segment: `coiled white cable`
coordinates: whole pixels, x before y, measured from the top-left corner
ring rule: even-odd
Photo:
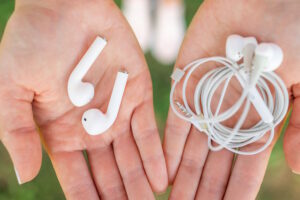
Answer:
[[[255,81],[257,82],[251,82],[250,74],[246,74],[247,69],[244,68],[243,64],[238,64],[224,57],[211,57],[197,60],[185,66],[183,70],[175,69],[172,78],[174,82],[171,89],[170,96],[170,104],[172,109],[178,117],[191,123],[199,130],[207,134],[208,138],[208,145],[211,150],[216,151],[225,148],[237,154],[248,155],[256,154],[266,149],[270,144],[274,137],[275,128],[284,118],[288,110],[289,100],[288,93],[284,83],[279,76],[272,72],[261,72],[259,77]],[[272,123],[261,120],[250,128],[246,129],[241,128],[247,117],[251,104],[250,100],[251,98],[250,89],[255,86],[260,92],[263,100],[273,117]],[[189,79],[194,71],[203,64],[209,62],[214,62],[223,65],[214,69],[205,74],[199,81],[194,92],[194,104],[195,112],[189,107],[186,95],[186,90]],[[220,114],[220,109],[224,99],[229,84],[233,77],[237,78],[243,88],[242,94],[235,104],[225,111]],[[267,134],[269,134],[267,140],[264,145],[253,151],[242,151],[239,149],[252,143],[257,142]],[[242,113],[234,127],[227,127],[221,123],[232,117],[242,106],[244,105]],[[185,74],[182,90],[182,96],[183,104],[173,99],[175,88]],[[224,82],[224,84],[218,104],[215,113],[211,109],[211,105],[215,92]],[[274,89],[274,97],[273,95],[268,84],[272,85]],[[213,146],[212,141],[218,144],[218,146]]]

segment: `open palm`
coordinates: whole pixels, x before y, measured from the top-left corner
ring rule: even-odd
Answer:
[[[300,45],[299,11],[300,3],[289,4],[279,1],[240,1],[234,0],[226,1],[210,0],[204,2],[196,14],[185,38],[175,66],[182,68],[192,61],[204,57],[225,55],[225,46],[226,38],[232,34],[239,34],[245,36],[255,36],[259,41],[277,43],[283,50],[285,57],[282,66],[276,71],[284,81],[291,95],[295,97],[293,114],[291,119],[291,123],[286,136],[285,143],[286,156],[293,169],[300,172],[300,162],[299,151],[300,137],[295,135],[299,130],[299,121],[296,116],[300,111],[299,97],[300,89],[297,85],[300,81],[299,59]],[[164,148],[170,181],[174,184],[170,199],[245,199],[255,199],[261,184],[274,143],[261,153],[253,156],[246,156],[238,155],[234,160],[234,154],[226,150],[215,152],[209,150],[207,144],[207,136],[179,118],[170,109],[165,133]],[[197,81],[204,74],[195,74],[186,91],[191,91],[195,88]],[[225,107],[232,105],[239,95],[235,89],[229,92],[232,98],[228,99]],[[262,140],[241,149],[243,151],[248,151],[261,146],[266,141]],[[257,112],[251,111],[253,115],[248,118],[246,126],[258,120]],[[226,122],[231,125],[235,124],[234,120]],[[173,99],[180,99],[180,94]],[[179,94],[180,85],[177,91]]]
[[[155,121],[152,102],[152,87],[151,80],[145,60],[138,44],[127,23],[113,1],[17,1],[15,10],[7,25],[0,47],[0,113],[1,140],[9,151],[21,183],[29,181],[37,175],[41,164],[41,138],[51,159],[61,185],[65,194],[68,199],[134,199],[154,199],[152,190],[159,192],[163,191],[167,185],[167,176],[165,163]],[[97,35],[104,37],[109,42],[86,76],[84,80],[93,83],[95,87],[95,97],[91,103],[81,108],[77,108],[72,105],[67,94],[67,82],[70,74],[80,59]],[[89,108],[98,108],[105,112],[108,104],[116,75],[119,70],[125,70],[129,73],[129,77],[122,103],[116,122],[105,134],[97,136],[89,136],[84,130],[81,123],[82,114]],[[82,152],[86,149],[91,173]],[[40,137],[36,128],[36,124],[41,132]]]

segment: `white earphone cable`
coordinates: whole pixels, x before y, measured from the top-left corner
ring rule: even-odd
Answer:
[[[211,57],[197,60],[189,64],[182,70],[176,69],[172,77],[174,80],[170,94],[170,104],[172,109],[178,117],[193,124],[199,130],[207,134],[208,138],[208,145],[211,150],[216,151],[225,148],[235,153],[245,155],[251,155],[256,154],[266,149],[270,144],[274,137],[275,127],[283,120],[288,109],[289,100],[287,90],[283,81],[274,72],[260,72],[253,80],[248,74],[244,75],[246,70],[243,64],[238,64],[224,57]],[[251,88],[256,87],[260,92],[263,100],[273,116],[273,122],[267,123],[261,120],[253,126],[247,129],[241,128],[245,121],[249,111],[251,103],[250,101],[251,95],[249,92]],[[191,76],[198,67],[207,62],[215,62],[220,63],[223,67],[218,67],[205,74],[199,81],[194,92],[194,104],[195,112],[190,108],[187,100],[186,93],[188,82]],[[228,109],[221,113],[220,110],[229,84],[233,77],[237,78],[244,89],[239,99]],[[257,141],[264,137],[270,131],[268,138],[264,145],[253,151],[242,151],[240,148]],[[176,86],[185,74],[182,89],[182,95],[183,105],[177,101],[175,102],[173,98]],[[244,105],[243,109],[238,121],[233,128],[224,125],[221,123],[232,117]],[[211,110],[211,105],[215,92],[224,82],[224,84],[215,113]],[[274,97],[269,86],[269,84],[274,88]],[[219,145],[213,146],[212,141]]]

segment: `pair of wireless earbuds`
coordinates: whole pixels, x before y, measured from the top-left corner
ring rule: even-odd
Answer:
[[[283,60],[283,53],[281,49],[278,45],[271,43],[258,43],[254,37],[244,37],[237,35],[231,35],[227,38],[226,45],[226,57],[212,57],[199,59],[189,64],[182,69],[176,68],[171,77],[174,81],[170,94],[170,105],[175,114],[182,119],[191,123],[199,130],[208,135],[208,145],[211,150],[216,151],[225,148],[235,153],[245,155],[251,155],[259,153],[269,146],[274,138],[275,126],[279,124],[284,118],[287,112],[289,103],[289,96],[285,84],[273,71],[277,69],[281,64]],[[194,111],[190,108],[186,94],[186,90],[189,79],[196,69],[207,62],[218,63],[222,65],[213,69],[204,74],[196,86],[194,93]],[[240,98],[229,108],[221,113],[221,108],[230,82],[234,77],[238,80],[243,89]],[[246,120],[251,104],[252,104],[262,119],[253,126],[246,129],[242,128],[242,126]],[[264,145],[252,151],[242,151],[242,147],[260,140],[268,133],[269,134]],[[175,88],[185,75],[182,88],[182,103],[173,99]],[[233,128],[226,126],[222,123],[229,119],[242,108],[242,113]],[[223,87],[218,102],[214,95],[219,87]],[[217,106],[214,112],[211,108],[212,102],[217,102]],[[212,141],[218,144],[213,145]]]
[[[69,78],[68,83],[68,95],[73,105],[77,107],[81,107],[86,105],[91,102],[94,96],[94,87],[92,83],[82,81],[84,77],[91,67],[108,42],[104,39],[98,36],[94,41],[80,61],[72,72]],[[128,77],[128,73],[119,71],[116,78],[106,113],[104,113],[98,109],[90,109],[84,112],[82,119],[82,123],[84,128],[88,134],[93,135],[97,135],[105,132],[112,126],[116,119],[118,114],[122,99],[125,89]]]

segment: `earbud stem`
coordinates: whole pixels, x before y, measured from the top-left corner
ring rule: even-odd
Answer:
[[[118,72],[115,82],[110,100],[106,115],[107,113],[108,118],[111,118],[112,123],[114,122],[117,116],[121,103],[122,99],[125,89],[128,77],[128,73],[126,72]]]
[[[106,40],[98,36],[97,37],[89,48],[79,62],[72,73],[70,79],[73,75],[77,80],[82,80],[93,64],[104,48],[106,46],[107,42]]]

